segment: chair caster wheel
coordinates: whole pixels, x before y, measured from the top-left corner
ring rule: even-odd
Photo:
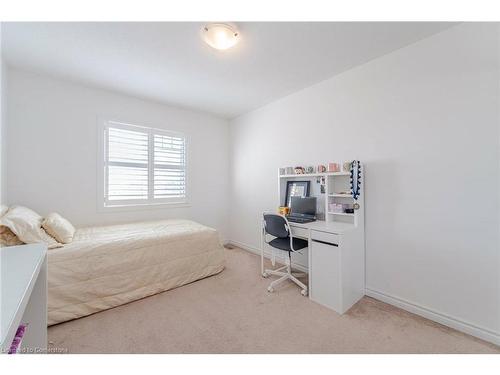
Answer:
[[[302,290],[301,291],[302,296],[307,296],[308,294],[307,290],[304,289]]]
[[[264,272],[263,271],[262,276],[263,278],[267,278],[269,276],[268,273]]]
[[[267,290],[269,293],[273,293],[274,291],[275,290],[271,287],[268,287]]]

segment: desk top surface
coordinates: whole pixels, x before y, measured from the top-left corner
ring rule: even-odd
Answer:
[[[0,248],[0,266],[1,310],[0,318],[1,322],[0,329],[0,344],[4,345],[8,335],[12,329],[17,329],[17,327],[11,327],[16,317],[20,313],[19,309],[23,304],[23,300],[30,297],[28,292],[31,285],[35,283],[42,263],[45,258],[46,250],[46,246],[41,244],[32,244],[30,245],[25,245]]]
[[[331,233],[341,234],[355,229],[356,228],[354,224],[339,222],[329,222],[321,220],[318,220],[313,222],[307,223],[303,223],[289,222],[291,227],[297,227]]]

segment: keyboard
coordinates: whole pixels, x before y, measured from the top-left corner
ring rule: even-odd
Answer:
[[[307,223],[315,221],[315,219],[311,218],[298,217],[290,216],[286,218],[291,222],[302,223]]]

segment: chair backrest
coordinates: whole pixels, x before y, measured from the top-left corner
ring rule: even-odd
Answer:
[[[263,216],[264,220],[265,231],[269,234],[275,237],[281,238],[285,238],[289,237],[289,233],[287,229],[287,221],[283,216],[276,214],[265,213]]]

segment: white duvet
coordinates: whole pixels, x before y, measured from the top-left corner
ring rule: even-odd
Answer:
[[[180,286],[222,271],[224,267],[224,253],[216,230],[188,220],[167,220],[120,225],[85,228],[77,230],[72,243],[48,252],[48,324],[50,325],[81,317]]]

